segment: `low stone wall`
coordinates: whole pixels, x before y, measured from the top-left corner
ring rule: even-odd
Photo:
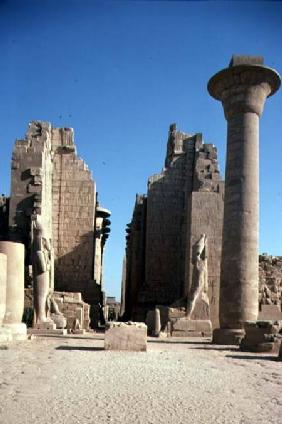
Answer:
[[[63,314],[66,319],[67,323],[66,327],[71,330],[74,326],[74,322],[77,320],[81,329],[88,331],[90,326],[90,318],[89,314],[90,310],[90,305],[82,301],[81,293],[71,292],[59,292],[55,291],[53,297],[57,304],[60,312]],[[25,291],[25,322],[30,326],[32,325],[33,309],[33,289],[28,287]]]

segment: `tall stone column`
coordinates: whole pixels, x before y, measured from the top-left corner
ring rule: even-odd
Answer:
[[[227,149],[225,183],[224,214],[221,269],[219,314],[220,328],[214,331],[213,342],[221,344],[239,344],[244,334],[244,322],[248,320],[256,320],[258,313],[258,252],[259,230],[259,118],[263,111],[265,100],[277,91],[280,85],[280,78],[278,72],[263,65],[263,58],[248,56],[233,56],[228,68],[222,70],[213,76],[208,83],[208,90],[211,96],[222,102],[228,127],[227,132]]]
[[[26,338],[26,334],[27,332],[25,324],[21,322],[24,308],[24,244],[8,241],[0,241],[0,253],[4,253],[7,257],[7,276],[6,299],[6,310],[3,323],[4,328],[8,328],[12,333],[14,339],[22,339]]]
[[[11,329],[5,328],[2,326],[4,318],[6,311],[6,298],[7,276],[7,257],[4,253],[0,253],[0,342],[7,342],[12,340],[12,334],[10,330]]]

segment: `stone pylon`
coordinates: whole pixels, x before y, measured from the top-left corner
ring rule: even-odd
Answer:
[[[222,102],[228,127],[227,132],[227,149],[225,183],[224,214],[221,269],[219,314],[220,328],[214,331],[213,342],[221,344],[239,344],[244,334],[243,326],[245,321],[257,319],[258,309],[258,251],[259,229],[259,119],[262,113],[266,98],[272,95],[278,90],[281,81],[278,73],[274,70],[263,65],[263,58],[251,56],[233,56],[228,68],[222,70],[213,76],[208,83],[208,90],[211,96]]]

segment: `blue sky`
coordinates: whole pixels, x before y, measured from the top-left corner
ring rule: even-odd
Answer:
[[[57,0],[18,1],[0,0],[0,158],[0,191],[8,195],[10,180],[10,159],[14,140],[24,136],[29,121],[36,119],[50,121],[54,126],[73,127],[79,154],[89,166],[97,183],[101,204],[112,211],[112,231],[106,247],[105,270],[105,283],[107,294],[119,297],[122,261],[125,243],[125,225],[130,221],[136,193],[144,193],[149,175],[159,172],[164,163],[169,123],[176,122],[180,130],[190,133],[202,132],[206,142],[212,142],[218,147],[221,170],[224,171],[226,135],[226,124],[221,105],[207,94],[206,85],[210,77],[219,70],[227,66],[233,53],[263,55],[266,64],[282,72],[282,2],[165,2]],[[260,181],[261,193],[260,250],[282,256],[282,230],[281,221],[282,199],[282,150],[281,145],[282,123],[282,89],[267,101],[260,128]]]

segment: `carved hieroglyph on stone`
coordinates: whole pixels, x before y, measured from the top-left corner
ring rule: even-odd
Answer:
[[[211,96],[222,102],[225,116],[228,124],[227,135],[227,147],[224,212],[220,290],[220,300],[219,311],[220,329],[214,331],[214,342],[222,344],[238,344],[244,335],[244,322],[256,320],[258,313],[258,273],[259,199],[259,119],[262,113],[266,98],[274,94],[280,86],[280,77],[276,71],[267,67],[263,66],[263,58],[248,56],[233,56],[229,68],[223,69],[212,77],[208,84],[208,90]]]
[[[0,253],[4,253],[7,257],[7,276],[6,299],[6,309],[3,322],[3,326],[11,331],[14,339],[25,339],[27,331],[25,324],[21,322],[24,308],[24,244],[8,241],[0,241]]]
[[[144,323],[130,322],[109,322],[106,323],[105,342],[105,350],[116,350],[139,351],[147,351],[147,327]]]

